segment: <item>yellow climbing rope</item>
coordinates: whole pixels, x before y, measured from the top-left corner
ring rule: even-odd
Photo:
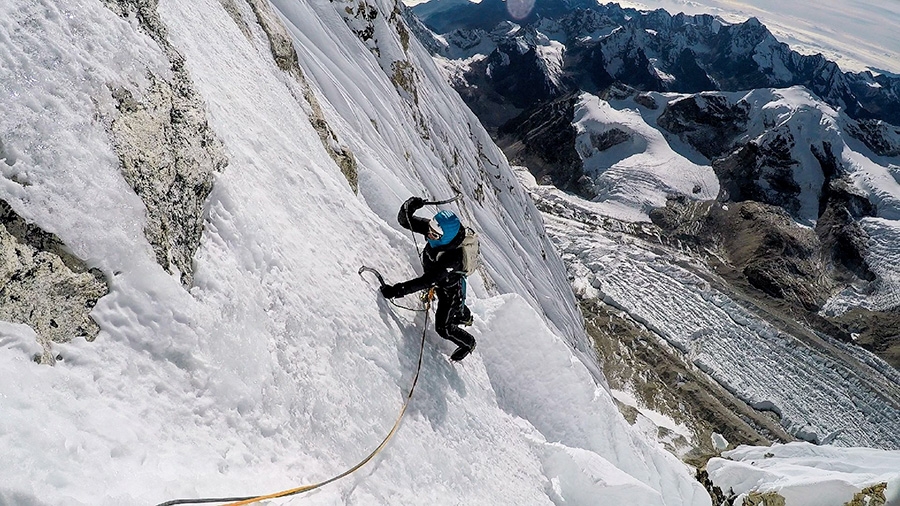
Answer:
[[[285,497],[298,494],[316,489],[345,477],[351,474],[362,467],[380,453],[397,431],[413,395],[420,373],[423,360],[425,340],[427,330],[429,310],[434,297],[434,287],[421,296],[425,306],[425,321],[422,336],[417,366],[411,387],[397,418],[388,434],[374,450],[357,464],[340,474],[319,483],[303,486],[265,495],[242,497],[193,499],[178,499],[162,503],[156,506],[170,506],[178,504],[219,503],[229,502],[225,506],[240,506],[254,503],[269,499]]]

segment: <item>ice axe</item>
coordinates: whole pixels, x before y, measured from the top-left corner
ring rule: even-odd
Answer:
[[[453,197],[448,199],[437,201],[425,201],[424,204],[427,205],[441,205],[454,202],[459,200],[463,197],[462,193],[458,193]]]

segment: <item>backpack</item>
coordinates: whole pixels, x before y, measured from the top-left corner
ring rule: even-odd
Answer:
[[[465,236],[460,247],[462,249],[463,263],[463,270],[467,277],[468,276],[474,273],[479,266],[479,241],[477,233],[472,229],[468,227],[465,227]]]

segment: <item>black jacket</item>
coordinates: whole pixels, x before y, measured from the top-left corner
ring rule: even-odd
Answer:
[[[423,275],[397,285],[396,288],[404,295],[429,288],[434,286],[440,291],[446,291],[454,289],[461,289],[461,281],[466,277],[463,268],[463,255],[461,244],[465,237],[465,228],[461,226],[456,236],[447,244],[434,248],[427,242],[422,252]],[[401,207],[398,217],[400,226],[427,237],[429,220],[412,214],[421,207],[412,206],[408,200]]]

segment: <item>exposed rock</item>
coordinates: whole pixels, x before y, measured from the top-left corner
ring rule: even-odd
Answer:
[[[749,119],[750,105],[742,100],[732,105],[721,95],[702,94],[689,96],[669,103],[658,119],[658,124],[669,132],[674,133],[705,156],[711,160],[731,151],[739,135],[743,134]]]
[[[392,82],[398,90],[402,90],[414,104],[418,104],[419,100],[415,77],[415,68],[411,63],[405,60],[397,60],[392,63],[392,74],[390,77]]]
[[[167,39],[167,31],[165,26],[162,22],[157,13],[158,0],[102,0],[107,7],[118,15],[124,18],[134,16],[145,33],[160,45],[160,47],[168,52],[173,50]]]
[[[267,0],[246,0],[250,6],[260,26],[266,34],[274,61],[281,70],[288,72],[294,72],[299,70],[299,63],[297,54],[291,37],[276,13],[275,13]]]
[[[605,69],[616,81],[624,83],[633,88],[644,91],[664,91],[669,89],[668,84],[653,65],[646,49],[645,39],[648,35],[644,29],[630,23],[606,37],[600,39],[597,44],[600,52],[594,53],[596,58],[602,57]]]
[[[338,2],[344,5],[344,8],[340,10],[346,24],[363,43],[376,57],[380,57],[380,50],[378,46],[378,42],[375,37],[375,20],[379,13],[377,7],[368,3],[364,0],[332,0],[332,2]]]
[[[822,148],[811,146],[812,151],[822,167],[825,180],[820,197],[819,216],[815,229],[832,264],[843,281],[852,282],[858,279],[869,281],[875,280],[875,275],[869,268],[865,260],[868,237],[859,224],[858,218],[875,215],[875,208],[870,202],[866,195],[862,194],[851,182],[841,177],[842,170],[839,162],[832,152],[830,143],[824,142]]]
[[[590,183],[581,180],[584,175],[581,159],[575,148],[576,131],[572,124],[575,104],[578,99],[577,95],[568,95],[549,103],[539,109],[525,113],[504,125],[498,132],[498,144],[512,163],[527,166],[539,181],[552,184],[561,189],[575,192],[589,199],[594,196],[585,185]]]
[[[821,258],[821,243],[813,230],[797,225],[791,217],[779,207],[748,201],[726,205],[692,202],[682,197],[669,200],[665,209],[655,210],[651,215],[652,222],[683,240],[718,245],[733,268],[741,272],[750,285],[772,297],[796,302],[807,311],[817,311],[834,289],[835,283],[827,274],[825,263]]]
[[[860,308],[853,308],[838,316],[827,317],[828,321],[840,330],[831,334],[844,334],[857,344],[882,358],[896,369],[900,370],[900,311],[872,311]]]
[[[799,196],[802,190],[793,177],[794,168],[797,164],[791,153],[794,142],[792,135],[786,131],[775,130],[768,133],[760,140],[747,143],[728,155],[714,160],[712,166],[720,181],[720,201],[741,201],[750,200],[781,207],[794,215],[800,211]]]
[[[15,213],[6,201],[0,200],[0,320],[29,325],[37,334],[44,352],[34,360],[52,365],[57,359],[51,347],[52,342],[64,343],[78,337],[92,342],[100,330],[89,314],[100,298],[109,292],[104,276],[98,269],[92,269],[69,252],[57,237],[27,222]]]
[[[634,99],[636,103],[651,110],[657,110],[659,107],[658,103],[655,100],[650,94],[646,93],[638,94]]]
[[[127,88],[115,86],[110,90],[117,103],[118,116],[108,118],[110,134],[124,177],[144,203],[147,211],[147,224],[144,232],[154,251],[158,263],[170,273],[177,274],[185,287],[190,287],[193,277],[192,258],[199,246],[203,228],[203,205],[212,188],[214,175],[228,163],[221,144],[207,124],[205,106],[194,88],[182,57],[168,41],[165,27],[156,13],[156,0],[106,0],[107,6],[123,17],[133,15],[139,19],[141,28],[157,42],[169,58],[172,74],[171,80],[149,74],[151,85],[140,99],[135,98]]]
[[[590,137],[591,145],[598,151],[604,151],[614,146],[625,142],[631,139],[631,135],[624,131],[618,128],[612,128],[599,134],[592,133]]]
[[[885,482],[867,487],[855,494],[851,501],[847,502],[844,506],[885,506],[886,504],[885,490],[887,489],[887,483]]]
[[[203,228],[203,205],[212,188],[214,173],[221,170],[227,163],[222,146],[207,126],[203,104],[192,89],[187,73],[178,63],[173,83],[151,75],[151,85],[139,103],[126,88],[112,89],[113,96],[118,102],[118,116],[112,119],[110,130],[124,177],[144,203],[147,211],[147,224],[144,231],[156,255],[157,262],[169,272],[178,274],[184,287],[190,287],[193,276],[192,258],[199,246]]]
[[[889,124],[879,120],[860,120],[847,126],[847,131],[855,138],[861,141],[875,153],[880,156],[892,157],[900,156],[900,128]]]
[[[713,506],[723,506],[727,504],[732,504],[735,496],[726,496],[724,492],[720,488],[715,485],[709,477],[705,465],[698,468],[695,477],[704,487],[709,492]]]
[[[775,492],[767,492],[763,493],[757,492],[751,492],[744,499],[741,506],[785,506],[785,498],[777,493]]]
[[[232,19],[234,20],[238,27],[247,39],[251,39],[252,35],[251,34],[250,28],[247,23],[243,18],[238,4],[238,0],[219,0],[219,2]]]
[[[539,56],[535,47],[531,45],[524,51],[518,39],[501,43],[484,61],[485,66],[472,65],[472,73],[485,73],[493,90],[502,96],[513,106],[520,109],[526,109],[540,103],[555,99],[565,92],[549,77],[546,66]]]

